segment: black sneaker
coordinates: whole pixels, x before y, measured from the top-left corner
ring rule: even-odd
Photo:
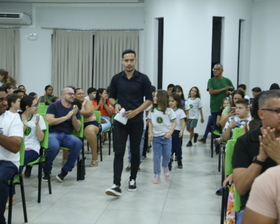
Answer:
[[[24,174],[25,177],[28,178],[31,176],[32,166],[26,165],[25,171]]]
[[[56,176],[56,179],[60,182],[62,183],[63,182],[65,177],[68,173],[68,172],[62,169],[61,169],[60,173]]]
[[[182,169],[183,168],[182,161],[180,160],[178,160],[178,169]]]
[[[120,187],[118,187],[118,186],[114,184],[111,188],[107,189],[106,189],[105,193],[108,195],[113,196],[121,196],[122,194]]]
[[[48,180],[48,176],[50,176],[50,174],[44,173],[43,174],[42,181],[47,182]],[[50,178],[51,180],[51,177]]]
[[[133,179],[129,181],[128,191],[132,192],[137,190],[136,181]]]
[[[128,173],[131,169],[131,165],[130,162],[126,168],[126,170]]]
[[[197,141],[197,139],[199,135],[196,133],[194,135],[194,143],[198,142]]]
[[[190,140],[186,146],[189,147],[193,146],[192,145],[192,142]]]

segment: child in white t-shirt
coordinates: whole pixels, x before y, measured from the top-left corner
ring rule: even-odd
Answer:
[[[187,100],[188,103],[190,108],[189,113],[189,118],[187,124],[187,130],[190,134],[190,139],[186,146],[188,147],[192,146],[192,140],[194,137],[194,143],[196,143],[198,138],[198,134],[194,132],[194,128],[197,126],[199,115],[200,113],[201,119],[201,123],[205,122],[204,121],[202,109],[202,107],[199,90],[196,86],[194,87],[192,87],[189,92],[189,96]]]
[[[179,95],[175,93],[171,93],[169,96],[169,104],[170,108],[172,108],[176,115],[176,122],[177,124],[174,131],[172,135],[172,154],[173,156],[174,152],[177,159],[178,165],[179,170],[183,167],[182,162],[182,139],[183,135],[186,125],[186,115],[182,106],[181,101]],[[171,172],[173,159],[171,155],[171,158],[168,167]]]
[[[27,164],[35,160],[39,157],[40,147],[40,143],[44,138],[44,132],[42,131],[46,130],[46,125],[44,120],[42,116],[37,114],[38,103],[37,100],[30,96],[25,96],[21,99],[20,106],[22,111],[21,118],[24,125],[23,129],[24,129],[25,152],[24,166],[25,165],[27,165],[26,168],[25,173],[25,177],[30,177],[31,173],[32,166],[29,166]]]
[[[161,170],[160,166],[161,162],[161,156],[162,158],[162,166],[164,171],[164,175],[167,179],[169,177],[170,173],[168,166],[169,161],[171,156],[171,145],[172,139],[171,137],[176,126],[176,116],[174,112],[169,106],[169,96],[167,91],[163,90],[159,90],[155,93],[154,100],[153,98],[154,103],[152,108],[148,115],[149,125],[149,138],[153,143],[153,149],[154,155],[153,153],[154,167],[154,176],[153,183],[156,184],[160,183],[160,176]]]

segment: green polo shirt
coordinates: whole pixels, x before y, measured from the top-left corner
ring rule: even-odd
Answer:
[[[210,100],[210,108],[211,112],[219,112],[222,102],[225,97],[227,97],[226,92],[228,91],[232,91],[234,90],[234,87],[230,79],[223,77],[221,78],[223,79],[218,79],[214,77],[208,80],[207,88],[207,91],[211,88],[215,90],[221,89],[228,86],[232,86],[233,88],[219,93],[220,94],[211,95]]]

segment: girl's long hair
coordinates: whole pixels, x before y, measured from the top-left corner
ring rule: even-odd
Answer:
[[[181,100],[185,100],[184,93],[182,87],[180,85],[176,85],[172,88],[174,89],[171,91],[176,93],[176,90],[178,90],[182,92],[181,99]]]
[[[169,97],[172,97],[177,103],[177,108],[179,108],[183,110],[185,109],[183,108],[182,103],[180,97],[177,93],[173,92],[169,94]]]
[[[156,107],[160,107],[162,112],[165,114],[166,109],[169,107],[169,95],[167,91],[165,90],[158,90],[156,91],[157,93],[157,103],[155,104],[153,104],[153,106],[151,110],[153,112]]]
[[[195,88],[197,92],[196,96],[197,98],[201,98],[200,93],[198,87],[195,86],[190,89],[188,97],[190,98],[191,96],[191,91],[194,87]]]

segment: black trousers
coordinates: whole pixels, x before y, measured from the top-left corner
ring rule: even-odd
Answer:
[[[121,176],[123,168],[123,158],[125,153],[127,137],[130,136],[131,163],[131,171],[130,180],[132,179],[136,179],[140,158],[139,159],[140,144],[143,131],[143,121],[135,122],[124,125],[118,122],[119,121],[114,121],[113,138],[113,144],[115,156],[114,157],[114,184],[121,186]]]

